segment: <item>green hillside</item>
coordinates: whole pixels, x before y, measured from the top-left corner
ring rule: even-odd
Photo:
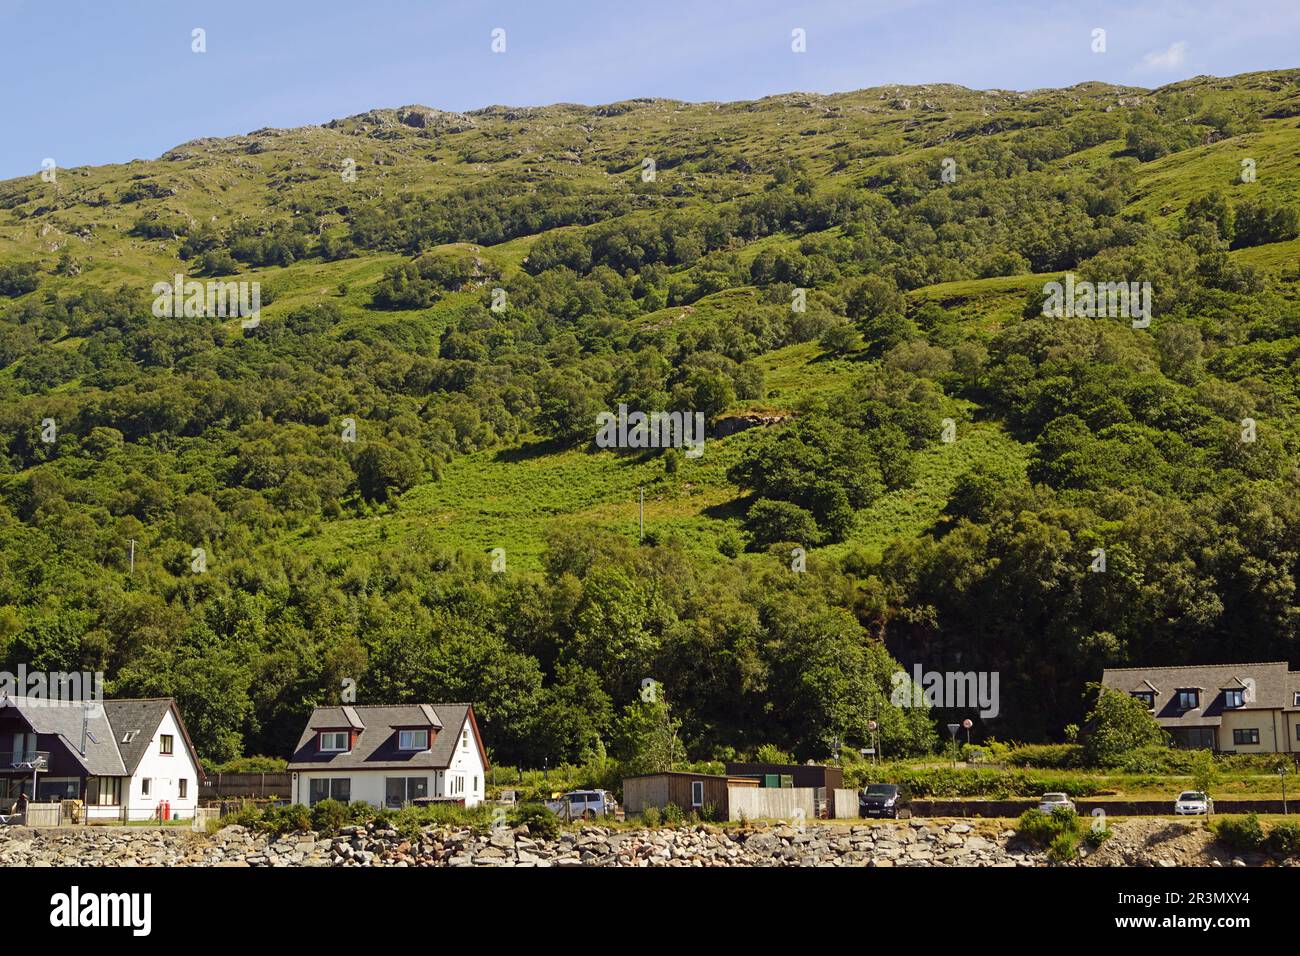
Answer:
[[[692,756],[710,759],[773,744],[804,758],[864,737],[874,715],[894,753],[931,747],[936,715],[896,708],[888,698],[896,663],[1001,672],[1002,714],[982,734],[1052,740],[1083,716],[1083,686],[1109,664],[1300,658],[1300,69],[1185,81],[1154,90],[1089,83],[1063,90],[979,91],[939,84],[701,105],[656,99],[448,113],[417,106],[377,110],[316,126],[186,142],[157,158],[0,182],[0,666],[105,671],[112,694],[175,694],[206,757],[285,752],[306,708],[356,680],[360,700],[473,699],[499,758],[534,765],[634,747],[644,678],[660,681]],[[705,450],[598,447],[597,416],[619,408],[703,415]],[[1151,318],[1043,314],[1046,286],[1069,273],[1080,282],[1150,284]],[[155,286],[179,275],[198,284],[257,282],[262,308],[254,324],[228,313],[158,314]]]

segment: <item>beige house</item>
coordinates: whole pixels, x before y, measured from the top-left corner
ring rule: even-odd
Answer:
[[[1140,698],[1172,738],[1174,746],[1184,748],[1206,748],[1229,753],[1300,753],[1300,672],[1291,671],[1287,662],[1260,663],[1105,669],[1102,680],[1103,686]]]

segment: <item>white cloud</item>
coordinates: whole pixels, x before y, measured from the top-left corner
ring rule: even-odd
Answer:
[[[1182,66],[1185,60],[1188,46],[1187,41],[1177,41],[1170,45],[1166,50],[1147,53],[1142,59],[1142,68],[1150,70],[1171,70]]]

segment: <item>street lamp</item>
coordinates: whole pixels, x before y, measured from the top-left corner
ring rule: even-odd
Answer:
[[[967,744],[969,747],[970,743],[970,733],[973,726],[973,721],[968,718],[962,721],[962,727],[966,730]]]
[[[962,725],[958,723],[948,723],[947,727],[950,733],[953,747],[953,767],[956,768],[957,762],[957,734]]]
[[[878,721],[871,719],[868,723],[868,728],[872,735],[872,746],[871,751],[873,760],[873,764],[879,761]]]

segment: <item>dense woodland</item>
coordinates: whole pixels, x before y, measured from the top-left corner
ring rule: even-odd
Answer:
[[[1138,91],[1095,85],[1026,95],[925,87],[703,107],[657,101],[468,114],[382,110],[316,128],[186,144],[156,161],[0,182],[0,667],[106,671],[112,695],[176,695],[203,756],[287,755],[307,710],[356,680],[358,701],[473,700],[495,760],[539,767],[633,748],[643,678],[657,679],[691,758],[748,754],[767,743],[807,758],[867,742],[873,718],[890,754],[934,748],[938,714],[892,706],[890,675],[901,666],[1000,672],[1002,713],[976,735],[1051,741],[1087,710],[1082,690],[1107,665],[1288,659],[1300,664],[1300,242],[1300,73],[1279,72]],[[485,456],[511,467],[562,455],[627,460],[657,499],[688,510],[701,535],[614,518],[598,507],[571,514],[543,493],[517,506],[537,519],[537,561],[494,572],[492,554],[446,533],[439,515],[412,510],[459,462]],[[763,411],[776,421],[708,442],[709,474],[676,450],[621,453],[593,447],[596,415],[618,407],[703,411],[710,423]],[[261,281],[264,314],[255,329],[219,317],[154,317],[151,287],[174,275]],[[1154,321],[1044,317],[1043,285],[1069,271],[1083,280],[1151,282]],[[999,440],[934,494],[927,469],[944,453],[944,425]],[[861,532],[886,501],[928,495],[934,515],[875,546]],[[360,523],[374,531],[361,548],[329,535]],[[337,173],[343,156],[358,157],[355,183]],[[425,533],[395,533],[415,513]]]

